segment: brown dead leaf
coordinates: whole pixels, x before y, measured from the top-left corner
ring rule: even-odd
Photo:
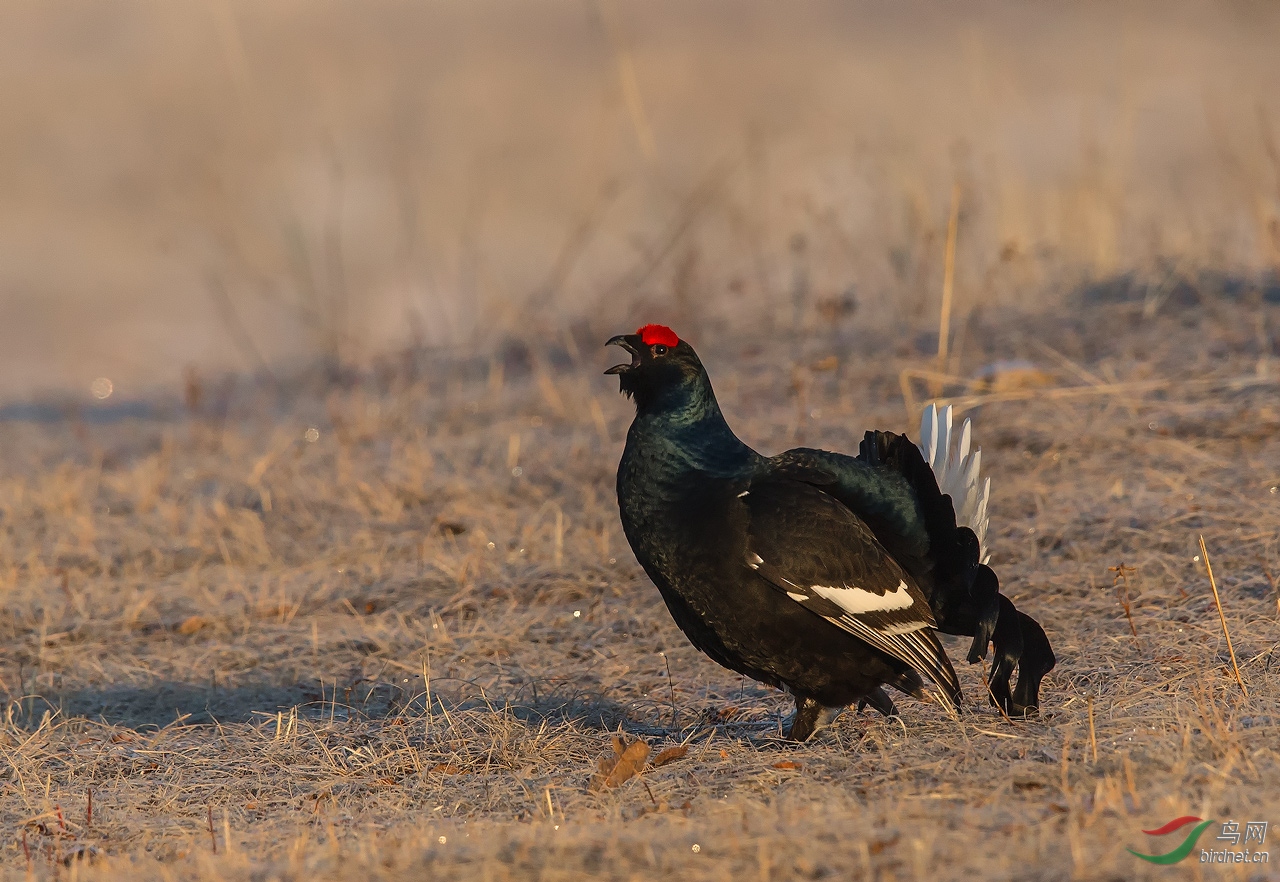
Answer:
[[[729,754],[727,750],[722,748],[719,752],[722,759],[729,760]]]
[[[773,763],[771,768],[782,770],[798,770],[803,768],[803,764],[793,761],[785,760]]]
[[[681,744],[664,749],[659,753],[653,761],[652,765],[656,768],[684,757],[688,752],[688,745]]]
[[[650,746],[640,738],[628,745],[615,735],[612,745],[614,755],[602,757],[598,763],[598,770],[589,783],[589,788],[593,790],[617,787],[636,775],[644,766],[650,752]]]
[[[896,844],[899,840],[899,836],[895,834],[890,837],[881,839],[875,839],[868,842],[868,851],[873,855],[877,855]]]
[[[451,763],[439,763],[431,768],[430,772],[448,775],[454,775],[463,774],[465,770]]]
[[[196,633],[203,629],[208,623],[201,617],[197,615],[193,615],[184,620],[176,626],[176,632],[182,635],[190,636]]]

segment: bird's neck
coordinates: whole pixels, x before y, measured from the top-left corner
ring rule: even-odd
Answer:
[[[642,442],[667,463],[668,467],[684,470],[730,473],[739,471],[750,464],[758,455],[737,437],[724,419],[708,378],[702,376],[695,382],[670,390],[659,399],[647,402],[639,408],[629,434],[629,445]]]

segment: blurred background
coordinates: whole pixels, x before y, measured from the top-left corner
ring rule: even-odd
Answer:
[[[42,396],[140,396],[179,386],[185,371],[283,371],[321,359],[349,365],[410,345],[467,351],[547,335],[599,339],[648,319],[668,322],[694,341],[772,327],[818,331],[845,326],[936,329],[948,222],[956,207],[955,310],[1081,308],[1101,297],[1158,297],[1189,280],[1275,298],[1280,241],[1280,5],[1263,2],[1191,3],[644,2],[421,2],[417,0],[207,0],[166,4],[136,0],[10,0],[0,11],[0,403]]]

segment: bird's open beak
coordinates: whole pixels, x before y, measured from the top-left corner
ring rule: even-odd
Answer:
[[[637,338],[633,335],[617,335],[607,341],[605,346],[616,345],[624,349],[632,355],[632,361],[628,364],[619,364],[609,368],[604,373],[608,375],[622,374],[639,366],[640,361],[638,348],[634,342]]]

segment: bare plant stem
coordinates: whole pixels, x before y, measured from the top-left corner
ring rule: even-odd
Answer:
[[[668,681],[670,699],[673,713],[672,722],[672,729],[677,728],[678,722],[678,709],[676,703],[674,692],[674,688],[669,661],[665,652],[661,653],[666,669]]]
[[[1094,710],[1094,699],[1091,694],[1087,699],[1091,752],[1093,764],[1096,764],[1098,760],[1098,752],[1095,725]]]
[[[954,270],[960,196],[960,185],[953,185],[944,260],[944,272],[938,343],[937,370],[939,374],[946,374],[954,285]],[[935,386],[935,397],[942,394],[941,385],[939,381]]]
[[[1203,535],[1199,535],[1199,543],[1201,552],[1210,581],[1215,601],[1226,640],[1235,676],[1243,694],[1247,697],[1248,692],[1241,675],[1229,632],[1215,580]]]

